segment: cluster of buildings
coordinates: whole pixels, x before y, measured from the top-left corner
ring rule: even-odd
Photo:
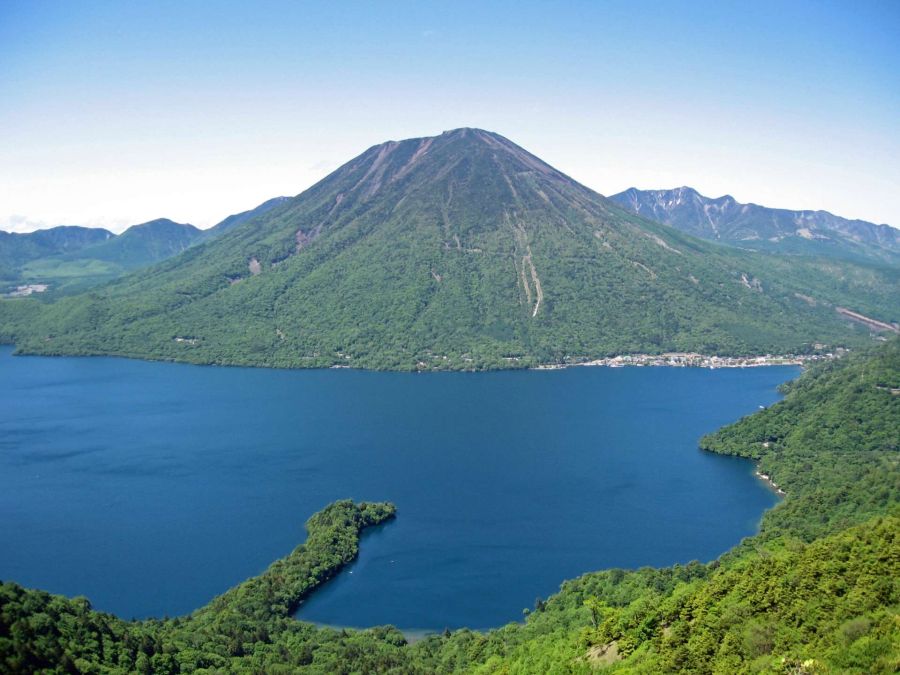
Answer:
[[[15,290],[11,291],[7,294],[7,297],[23,297],[28,296],[34,293],[42,293],[48,290],[49,286],[46,284],[28,284],[26,285],[19,285]]]
[[[712,356],[695,353],[674,352],[655,355],[643,354],[623,355],[581,362],[558,365],[540,366],[538,368],[549,369],[576,366],[602,366],[613,367],[636,366],[701,367],[706,368],[738,368],[779,365],[803,365],[811,362],[835,358],[840,354],[827,353],[804,355],[772,355],[745,357]]]

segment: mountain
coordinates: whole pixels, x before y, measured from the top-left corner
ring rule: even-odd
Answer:
[[[216,225],[206,231],[209,235],[216,236],[241,224],[266,213],[276,207],[290,200],[290,197],[281,196],[273,198],[261,204],[253,209],[229,216]]]
[[[709,199],[688,186],[667,190],[640,190],[632,188],[612,196],[611,200],[641,216],[664,223],[701,238],[735,244],[756,249],[862,259],[868,258],[900,265],[900,229],[859,220],[848,220],[824,211],[794,211],[740,203],[729,195]]]
[[[0,278],[11,278],[21,266],[38,258],[74,252],[103,242],[115,236],[105,229],[74,226],[60,226],[24,234],[0,231]]]
[[[160,219],[133,226],[118,236],[105,230],[79,227],[60,227],[24,235],[15,235],[0,231],[0,281],[13,289],[18,284],[46,284],[54,294],[76,292],[121,276],[129,272],[169,258],[202,241],[211,239],[234,227],[264,214],[290,198],[277,196],[250,210],[229,216],[212,228],[201,230],[191,225],[176,223],[167,219]]]
[[[295,367],[340,365],[403,369],[513,367],[636,352],[687,351],[733,354],[809,351],[817,344],[860,344],[870,339],[865,317],[889,323],[900,318],[900,271],[837,261],[811,261],[756,254],[703,241],[635,215],[576,182],[498,134],[475,129],[459,129],[434,137],[387,142],[370,148],[303,193],[175,257],[86,294],[47,303],[37,309],[0,302],[0,335],[15,341],[21,352],[124,355],[195,362]]]
[[[62,259],[69,260],[89,258],[113,263],[127,269],[141,267],[166,259],[183,251],[203,237],[203,231],[189,224],[181,224],[165,218],[161,218],[130,227],[118,236],[109,239],[98,245],[83,249],[74,254],[66,254]]]
[[[191,225],[176,223],[167,219],[159,219],[131,227],[118,236],[105,230],[86,228],[56,228],[27,235],[32,236],[61,229],[72,229],[80,231],[82,240],[89,243],[79,247],[74,245],[36,250],[34,255],[24,260],[18,265],[3,268],[6,273],[0,279],[10,286],[25,284],[45,284],[51,291],[44,295],[55,295],[76,292],[118,278],[129,272],[155,263],[178,254],[207,237],[206,233]]]

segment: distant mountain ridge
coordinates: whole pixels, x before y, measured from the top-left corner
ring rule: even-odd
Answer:
[[[88,258],[115,263],[127,269],[145,266],[180,253],[203,237],[203,231],[190,224],[178,223],[166,218],[160,218],[130,227],[118,236],[111,237],[99,244],[64,255],[63,259]]]
[[[666,190],[640,190],[633,187],[609,198],[639,215],[674,227],[701,238],[752,247],[787,252],[832,255],[839,257],[855,256],[879,259],[893,263],[900,262],[900,230],[887,225],[843,218],[824,211],[776,209],[751,203],[742,205],[729,195],[716,198],[705,197],[689,186]]]
[[[838,306],[885,323],[900,318],[900,280],[895,270],[761,254],[715,245],[635,215],[575,181],[499,134],[465,127],[431,137],[387,142],[371,147],[304,192],[172,258],[89,293],[43,304],[38,313],[29,303],[0,302],[0,310],[23,313],[0,321],[0,330],[24,352],[122,355],[196,362],[289,367],[346,366],[399,369],[461,369],[509,367],[582,360],[623,353],[686,351],[739,355],[813,350],[816,344],[859,344],[869,340],[869,327],[835,311]]]
[[[106,229],[77,226],[58,226],[29,233],[11,233],[0,230],[0,271],[8,271],[36,258],[74,252],[104,242],[116,235]]]
[[[170,258],[201,242],[217,237],[230,229],[264,214],[288,200],[288,197],[275,197],[252,209],[229,216],[213,227],[203,230],[189,224],[177,223],[164,217],[132,226],[117,236],[106,229],[75,226],[62,226],[21,234],[16,234],[0,231],[0,281],[9,287],[21,283],[47,283],[55,290],[59,287],[77,290],[92,285],[113,279],[124,274]]]

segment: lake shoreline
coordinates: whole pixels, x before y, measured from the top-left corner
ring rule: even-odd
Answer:
[[[98,609],[126,617],[178,616],[192,611],[298,546],[303,517],[337,498],[389,498],[408,514],[387,528],[367,530],[361,538],[359,563],[308,597],[297,619],[339,626],[398,625],[408,641],[445,629],[499,627],[522,618],[521,608],[557,591],[561,581],[587,571],[711,560],[756,531],[756,522],[778,499],[752,476],[754,466],[696,451],[699,436],[780,399],[775,387],[798,374],[794,367],[720,371],[675,369],[583,370],[544,376],[414,377],[410,374],[350,371],[297,377],[270,369],[213,369],[117,358],[13,358],[7,346],[0,349],[0,406],[5,448],[0,457],[4,536],[18,544],[0,555],[4,578],[69,596],[87,595]],[[601,531],[584,531],[582,517],[595,508],[617,523]]]
[[[786,495],[785,491],[777,485],[769,475],[761,472],[757,467],[754,472],[755,476],[762,481],[773,491],[781,497],[785,497]]]
[[[746,357],[709,356],[704,354],[675,352],[656,355],[642,354],[622,355],[580,362],[537,365],[530,370],[559,370],[574,367],[687,367],[716,369],[721,368],[744,368],[778,366],[806,366],[811,363],[832,360],[840,357],[844,351],[833,353],[806,355],[771,355]]]
[[[834,352],[817,354],[746,356],[719,356],[690,352],[668,352],[661,354],[625,354],[581,361],[574,361],[528,365],[520,362],[519,357],[509,357],[506,364],[483,367],[424,367],[398,368],[374,368],[345,363],[341,364],[299,365],[264,365],[252,363],[224,363],[185,359],[171,356],[157,357],[124,353],[81,353],[22,351],[16,343],[0,341],[0,347],[11,348],[12,356],[20,357],[71,358],[116,358],[153,363],[168,363],[201,367],[300,371],[313,370],[349,370],[366,372],[421,373],[455,372],[474,373],[516,371],[559,370],[576,367],[686,367],[716,369],[721,368],[744,368],[778,366],[796,366],[805,367],[813,363],[834,360],[850,351],[840,347]]]
[[[394,628],[402,634],[407,643],[411,645],[426,639],[432,636],[441,636],[447,629],[438,629],[416,628],[408,629],[402,628],[389,624],[390,627]],[[319,629],[331,630],[336,632],[347,631],[364,631],[369,630],[374,627],[372,626],[339,625],[306,620],[307,619],[297,619],[298,621],[312,625]],[[492,630],[495,630],[503,626],[473,629],[469,628],[455,629],[453,630],[472,630],[470,631],[484,634]]]

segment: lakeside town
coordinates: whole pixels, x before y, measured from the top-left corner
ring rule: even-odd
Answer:
[[[617,367],[634,366],[638,367],[651,366],[717,368],[743,368],[782,365],[803,366],[813,362],[830,360],[841,356],[847,351],[839,347],[835,352],[801,355],[772,355],[739,357],[713,356],[696,353],[673,352],[656,355],[642,354],[622,355],[586,361],[544,365],[537,366],[536,369],[551,370],[579,366],[596,366]]]

